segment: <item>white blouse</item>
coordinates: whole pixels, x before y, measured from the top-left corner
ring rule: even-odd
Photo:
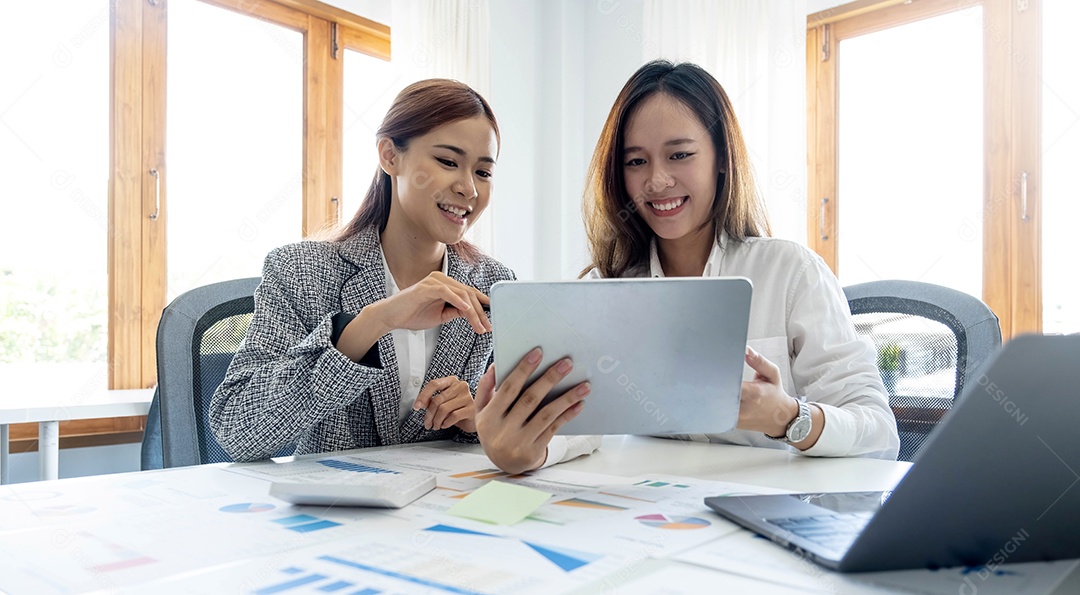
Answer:
[[[753,286],[747,344],[779,367],[784,389],[788,394],[820,406],[826,423],[816,444],[802,453],[813,456],[860,456],[895,460],[900,445],[895,421],[876,364],[876,352],[870,340],[856,336],[847,301],[836,277],[818,255],[798,243],[776,238],[749,238],[739,242],[722,233],[711,252],[702,276],[740,276],[749,278]],[[736,430],[719,434],[677,436],[683,439],[777,448],[792,448],[759,432]],[[625,276],[664,277],[654,240],[648,266],[629,270]],[[744,365],[744,381],[754,378],[753,369]],[[595,269],[588,275],[596,279],[600,276]]]
[[[432,359],[442,324],[422,331],[415,331],[404,329],[395,329],[390,332],[398,365],[398,369],[402,392],[402,397],[399,407],[399,424],[404,423],[411,413],[413,405],[423,386],[426,371]],[[400,292],[399,288],[383,257],[385,274],[386,294],[388,298]],[[447,254],[444,252],[441,271],[446,275],[448,268]]]

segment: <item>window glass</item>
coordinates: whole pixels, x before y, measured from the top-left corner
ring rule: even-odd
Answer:
[[[1074,30],[1076,22],[1080,22],[1080,3],[1057,0],[1043,2],[1042,95],[1042,241],[1043,331],[1049,333],[1080,333],[1080,286],[1076,258],[1080,251],[1080,236],[1074,230],[1080,218],[1080,124],[1080,79],[1077,75],[1077,58],[1080,54],[1080,39]]]
[[[982,298],[983,210],[983,37],[980,6],[841,41],[838,69],[839,96],[838,167],[839,172],[838,275],[843,285],[881,279],[909,279],[944,285]]]
[[[303,35],[292,30],[200,2],[169,3],[167,114],[167,250],[168,300],[189,289],[219,281],[260,275],[262,262],[270,249],[302,238]]]
[[[0,178],[0,315],[0,376],[7,387],[36,384],[46,377],[51,382],[101,389],[107,380],[107,210],[109,150],[109,3],[102,0],[60,0],[53,2],[6,2],[0,25],[0,162],[4,170]],[[49,27],[28,27],[26,23],[49,23]]]
[[[358,209],[372,181],[378,165],[375,134],[395,96],[405,84],[394,73],[389,62],[350,50],[346,50],[344,68],[344,104],[343,127],[344,131],[343,170],[343,197],[340,203],[340,219],[343,223],[349,221]]]

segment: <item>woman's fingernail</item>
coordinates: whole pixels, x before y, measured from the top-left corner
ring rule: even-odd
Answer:
[[[527,357],[527,361],[532,364],[537,364],[540,360],[542,355],[542,351],[540,347],[536,347],[529,353]]]
[[[570,371],[572,367],[572,362],[568,359],[565,358],[559,362],[556,368],[558,372],[562,373],[566,373]]]
[[[580,384],[576,390],[576,394],[583,396],[589,394],[591,391],[591,387],[589,383]]]

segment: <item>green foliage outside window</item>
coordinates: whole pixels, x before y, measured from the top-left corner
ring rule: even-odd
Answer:
[[[0,363],[103,363],[107,361],[107,295],[104,289],[80,283],[60,283],[58,279],[20,271],[0,270]]]
[[[900,366],[902,349],[898,343],[887,343],[879,346],[878,357],[878,367],[883,372],[894,372],[898,370]]]

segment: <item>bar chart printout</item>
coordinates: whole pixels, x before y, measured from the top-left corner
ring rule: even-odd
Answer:
[[[470,593],[453,587],[402,576],[395,576],[395,573],[383,571],[329,556],[321,556],[319,560],[342,566],[348,578],[341,578],[342,573],[327,572],[324,568],[314,572],[298,566],[289,566],[281,568],[270,576],[270,583],[256,587],[251,593],[258,595],[270,595],[282,593],[339,593],[351,595],[375,595],[397,593],[404,589],[426,588],[434,592],[443,591],[450,593]],[[357,572],[349,572],[349,570],[370,570],[371,577],[357,576]]]
[[[322,553],[311,551],[298,557],[295,563],[283,565],[268,573],[265,564],[253,564],[227,574],[199,577],[183,586],[197,589],[212,582],[224,590],[234,589],[258,595],[311,593],[337,593],[352,595],[396,595],[402,593],[447,593],[461,595],[532,592],[539,582],[513,572],[440,558],[436,550],[428,551],[427,559],[416,549],[373,544],[333,551],[323,548]],[[555,585],[557,591],[566,588],[566,584]]]

